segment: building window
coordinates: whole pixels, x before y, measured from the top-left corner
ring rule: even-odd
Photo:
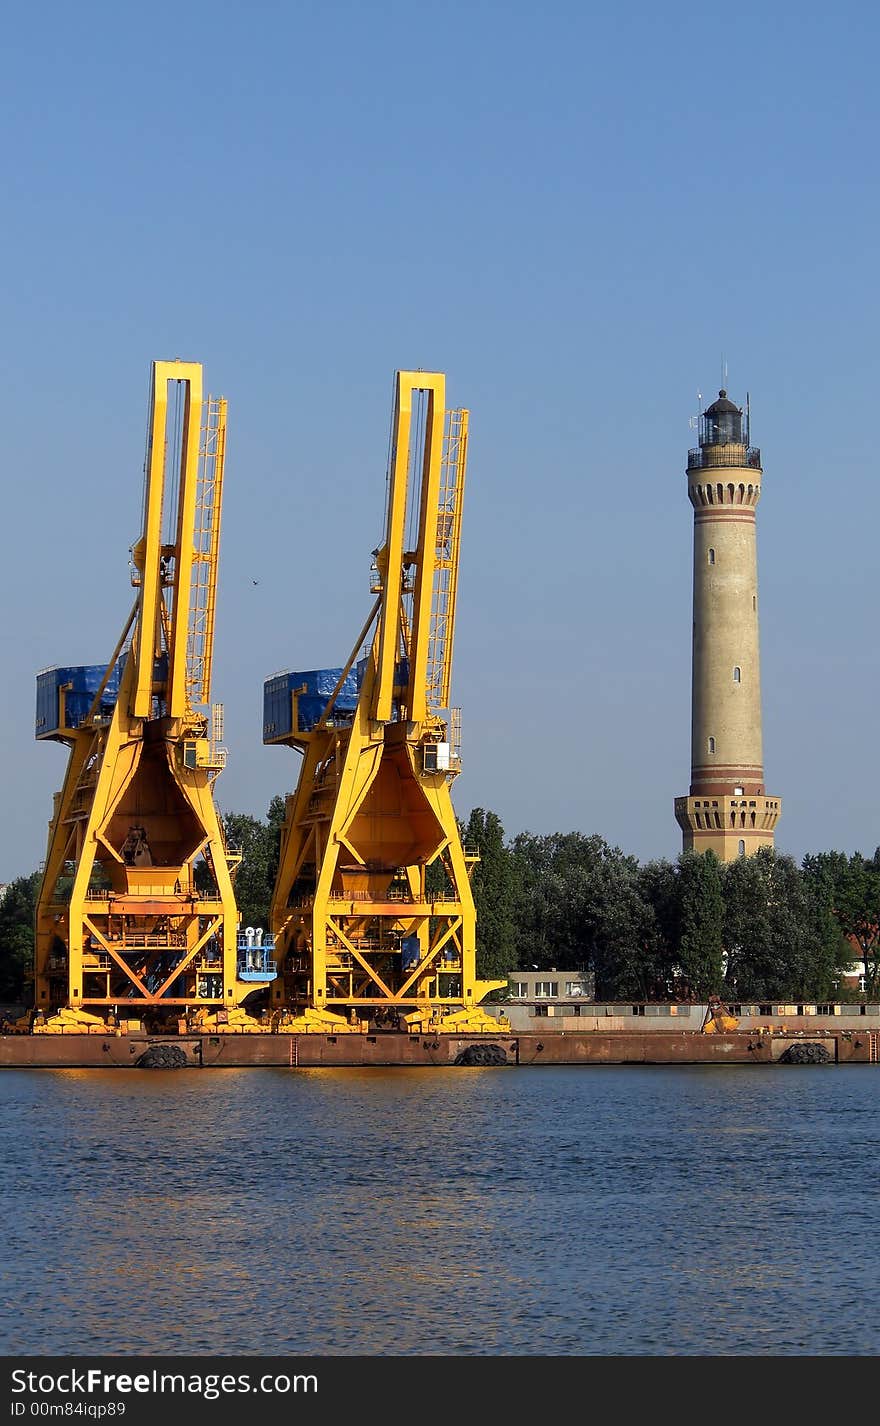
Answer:
[[[711,567],[711,565],[715,565],[715,549],[710,547],[708,550],[708,563]]]
[[[757,596],[753,595],[753,611],[757,610],[756,609],[756,597]]]
[[[708,753],[714,754],[716,750],[716,742],[714,736],[708,736]]]
[[[554,998],[558,996],[558,982],[536,982],[535,987],[534,994],[536,998]]]
[[[545,1017],[548,1015],[548,1006],[541,1006],[535,1005],[532,1012],[534,1016]]]
[[[733,673],[733,679],[734,683],[739,684],[741,681],[741,668],[738,666],[734,666]]]
[[[584,993],[584,989],[583,984],[579,981],[568,981],[566,984],[566,995],[569,997],[581,997]]]
[[[734,796],[743,796],[743,787],[739,786],[734,786]]]
[[[528,993],[528,988],[527,983],[519,982],[515,982],[512,987],[512,991],[515,998],[525,998]]]
[[[742,858],[745,854],[745,841],[742,839],[740,839],[738,845],[738,853]]]

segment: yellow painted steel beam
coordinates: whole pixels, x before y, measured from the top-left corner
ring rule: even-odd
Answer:
[[[377,556],[377,564],[382,588],[382,603],[379,617],[377,677],[374,695],[373,717],[380,722],[388,722],[392,714],[394,682],[400,642],[399,619],[400,584],[406,516],[413,386],[410,373],[397,372],[390,462],[385,541]]]
[[[339,676],[325,708],[313,731],[317,732],[326,727],[327,721],[333,710],[336,699],[357,658],[359,652],[382,606],[381,595],[376,601],[369,615],[362,628],[349,657]]]
[[[185,386],[183,412],[174,557],[174,585],[172,623],[168,656],[167,713],[172,718],[183,718],[189,710],[187,695],[187,659],[193,567],[193,537],[198,484],[202,402],[202,367],[192,363],[163,364],[162,368],[170,368],[167,379],[182,382]]]
[[[193,563],[193,537],[198,483],[202,401],[202,369],[199,363],[157,361],[153,363],[145,481],[143,532],[132,553],[139,578],[140,592],[135,654],[136,674],[132,700],[132,715],[145,720],[151,716],[155,659],[167,644],[168,669],[165,699],[170,717],[181,718],[187,713],[186,664]],[[166,436],[170,384],[174,381],[183,387],[180,451],[168,452]],[[169,486],[177,488],[176,531],[172,548],[163,545],[162,532]],[[173,562],[171,611],[166,608],[164,590],[168,581],[169,560]],[[176,471],[169,469],[169,459],[178,462]]]
[[[202,949],[221,926],[222,918],[215,918],[201,934],[193,946],[188,949],[185,955],[154,993],[158,1000],[183,973]]]
[[[132,559],[137,571],[140,589],[137,628],[132,650],[135,662],[135,679],[130,710],[135,718],[148,719],[151,713],[154,662],[159,642],[159,606],[162,598],[160,562],[156,554],[161,546],[166,470],[167,380],[161,373],[165,363],[154,362],[152,368],[145,479],[143,523],[142,535],[132,550]]]
[[[364,971],[371,981],[377,985],[383,996],[390,1000],[394,999],[394,994],[391,989],[344,933],[337,920],[328,917],[327,926],[338,938],[347,951],[351,954]]]
[[[151,997],[146,985],[102,933],[91,918],[83,916],[83,924],[90,934],[95,937],[107,953],[136,988],[139,994],[145,1001],[149,1002]]]
[[[405,998],[410,988],[423,977],[426,971],[432,967],[436,969],[436,959],[444,945],[453,937],[458,928],[458,924],[450,924],[444,929],[444,933],[436,943],[430,947],[425,956],[421,958],[403,982],[399,989],[397,998]]]
[[[419,496],[417,559],[409,647],[409,676],[406,700],[408,718],[415,722],[423,722],[427,714],[426,682],[431,622],[438,505],[445,419],[445,377],[438,373],[405,373],[406,379],[414,382],[414,388],[427,392],[423,458]]]

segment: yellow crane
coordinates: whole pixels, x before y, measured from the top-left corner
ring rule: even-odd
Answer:
[[[287,800],[271,914],[278,976],[272,987],[272,1004],[292,1028],[362,1031],[371,1028],[495,1031],[505,1026],[479,1005],[486,995],[507,982],[477,979],[475,960],[476,917],[469,877],[477,858],[465,853],[449,790],[460,767],[460,718],[449,702],[469,412],[445,409],[445,375],[427,371],[398,371],[396,377],[384,540],[374,554],[372,589],[376,600],[344,667],[277,674],[264,685],[264,742],[291,745],[304,754],[298,784]]]
[[[144,478],[143,529],[130,554],[135,601],[109,663],[100,666],[54,667],[38,675],[36,737],[61,742],[71,750],[64,785],[55,798],[36,919],[35,995],[37,1012],[61,1011],[61,1021],[87,1027],[92,1021],[152,1019],[157,1025],[198,1008],[225,1021],[244,998],[275,975],[265,964],[238,975],[238,918],[232,875],[240,855],[227,848],[212,791],[225,759],[222,704],[209,704],[226,430],[226,400],[202,395],[202,367],[198,363],[155,361],[152,373]]]

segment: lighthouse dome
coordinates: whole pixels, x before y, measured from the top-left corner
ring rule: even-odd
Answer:
[[[726,390],[722,388],[717,399],[705,411],[701,445],[741,444],[743,440],[742,425],[742,410],[729,399]]]

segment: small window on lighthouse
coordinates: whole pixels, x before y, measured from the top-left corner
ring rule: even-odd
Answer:
[[[741,669],[739,666],[735,666],[733,670],[733,679],[734,683],[739,684],[741,681]]]
[[[708,563],[710,566],[715,564],[715,549],[710,547],[708,550]]]
[[[741,838],[738,843],[738,853],[741,857],[745,855],[745,841]]]
[[[708,738],[708,751],[710,754],[714,754],[716,750],[716,742],[714,737],[710,736]]]

